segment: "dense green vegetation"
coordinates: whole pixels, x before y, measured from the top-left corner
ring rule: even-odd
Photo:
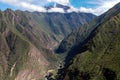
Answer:
[[[88,37],[84,39],[86,41],[82,44],[78,43],[78,45],[73,47],[75,48],[72,53],[74,55],[73,59],[66,63],[66,65],[58,75],[59,75],[58,80],[120,80],[120,3],[119,3],[107,12],[99,17],[94,24],[97,26],[92,25],[88,25],[88,27],[92,27],[91,26],[94,28],[91,32],[90,35],[86,36]],[[76,36],[75,39],[77,38]]]

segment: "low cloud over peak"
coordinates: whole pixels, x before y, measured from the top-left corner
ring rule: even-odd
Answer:
[[[55,2],[60,4],[67,5],[69,4],[69,0],[46,0],[49,2]]]
[[[98,15],[102,14],[103,13],[112,7],[119,2],[120,2],[119,0],[95,0],[85,1],[77,0],[78,2],[77,4],[76,1],[68,0],[11,0],[13,1],[9,0],[0,0],[0,3],[5,3],[3,4],[14,6],[11,8],[15,8],[13,7],[23,10],[35,11],[44,12],[59,12],[63,13],[68,12],[74,12],[72,11],[77,12],[81,12],[92,13]],[[51,8],[48,10],[44,7],[42,7],[49,3],[50,3],[52,2],[64,5],[71,7],[70,8],[66,10],[62,8],[59,7],[55,7]],[[80,6],[76,8],[75,8],[74,4],[75,5]],[[93,5],[94,5],[94,7],[90,6]],[[84,5],[80,5],[82,4],[84,3]],[[88,6],[89,4],[89,8]]]

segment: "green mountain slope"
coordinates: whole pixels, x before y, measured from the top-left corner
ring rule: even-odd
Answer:
[[[82,44],[79,44],[79,46],[75,47],[77,51],[74,51],[74,56],[72,60],[70,60],[70,62],[66,64],[66,67],[59,73],[59,77],[58,80],[119,80],[120,78],[120,41],[119,43],[120,37],[120,3],[119,3],[107,12],[99,17],[96,21],[95,26],[97,23],[97,26],[96,27],[92,25],[93,29],[85,40],[86,41]]]
[[[25,11],[25,12],[17,10],[18,11],[13,11],[9,9],[8,9],[4,11],[0,11],[0,80],[33,80],[31,79],[39,80],[43,79],[46,74],[47,74],[47,70],[52,69],[57,66],[57,57],[54,53],[53,51],[54,49],[64,37],[68,35],[72,30],[73,29],[80,25],[82,25],[87,22],[93,19],[95,16],[91,14],[85,13],[70,13],[66,14],[56,13],[47,13],[31,12]]]
[[[77,46],[79,50],[79,47],[85,43],[90,39],[87,38],[89,38],[93,35],[95,34],[92,34],[93,31],[94,32],[97,28],[98,27],[102,24],[104,23],[117,14],[120,13],[120,9],[119,5],[117,5],[115,6],[108,11],[98,17],[97,17],[92,21],[91,22],[84,25],[80,27],[79,27],[71,32],[68,36],[63,39],[59,46],[56,50],[57,53],[60,53],[66,55],[64,56],[68,55],[66,53],[70,54],[71,55],[75,55],[70,53],[73,53],[77,51],[78,51],[77,48]],[[91,33],[92,35],[90,36],[89,36]]]

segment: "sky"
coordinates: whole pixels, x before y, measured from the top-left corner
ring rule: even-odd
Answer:
[[[21,10],[25,11],[23,10],[33,11],[46,12],[45,8],[43,8],[43,6],[52,2],[55,2],[60,4],[67,5],[71,6],[71,10],[70,8],[69,12],[73,11],[77,11],[75,12],[79,11],[83,12],[92,13],[96,15],[100,15],[108,10],[112,7],[119,2],[120,2],[120,0],[0,0],[0,8],[1,10],[5,10],[7,8],[11,8],[13,10],[17,10],[17,9]],[[63,10],[58,8],[55,8],[50,11],[49,12],[55,11],[58,12],[56,11],[60,12],[64,12]]]

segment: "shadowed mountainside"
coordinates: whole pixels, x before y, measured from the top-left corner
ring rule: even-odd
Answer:
[[[86,31],[82,33],[80,33],[81,29],[80,27],[77,33],[75,32],[74,31],[63,41],[74,41],[70,47],[71,50],[72,48],[72,52],[67,54],[67,57],[65,58],[69,59],[69,62],[67,62],[64,68],[60,70],[61,71],[57,74],[59,75],[58,80],[119,80],[120,78],[120,40],[120,3],[119,3],[102,15],[97,18],[92,25],[90,22],[86,27],[88,27],[89,28],[87,32],[89,33],[86,37]],[[85,35],[84,40],[83,38],[80,38]],[[80,35],[80,37],[79,39],[78,35]],[[67,44],[70,43],[71,42],[67,42]],[[72,57],[69,56],[72,54]],[[74,43],[75,45],[75,46],[73,45]],[[90,33],[89,31],[90,29]],[[73,34],[75,35],[72,35]],[[76,35],[77,34],[77,37]]]
[[[78,52],[77,48],[78,46],[78,50],[80,46],[81,46],[89,40],[89,38],[93,37],[95,35],[91,33],[94,32],[97,28],[98,27],[102,24],[104,23],[117,14],[120,13],[120,9],[119,4],[115,6],[108,11],[98,17],[97,17],[93,20],[90,22],[86,24],[81,27],[77,27],[79,28],[73,30],[68,36],[64,38],[56,50],[57,53],[64,54],[66,57],[67,53],[70,53],[73,57],[74,53]]]

